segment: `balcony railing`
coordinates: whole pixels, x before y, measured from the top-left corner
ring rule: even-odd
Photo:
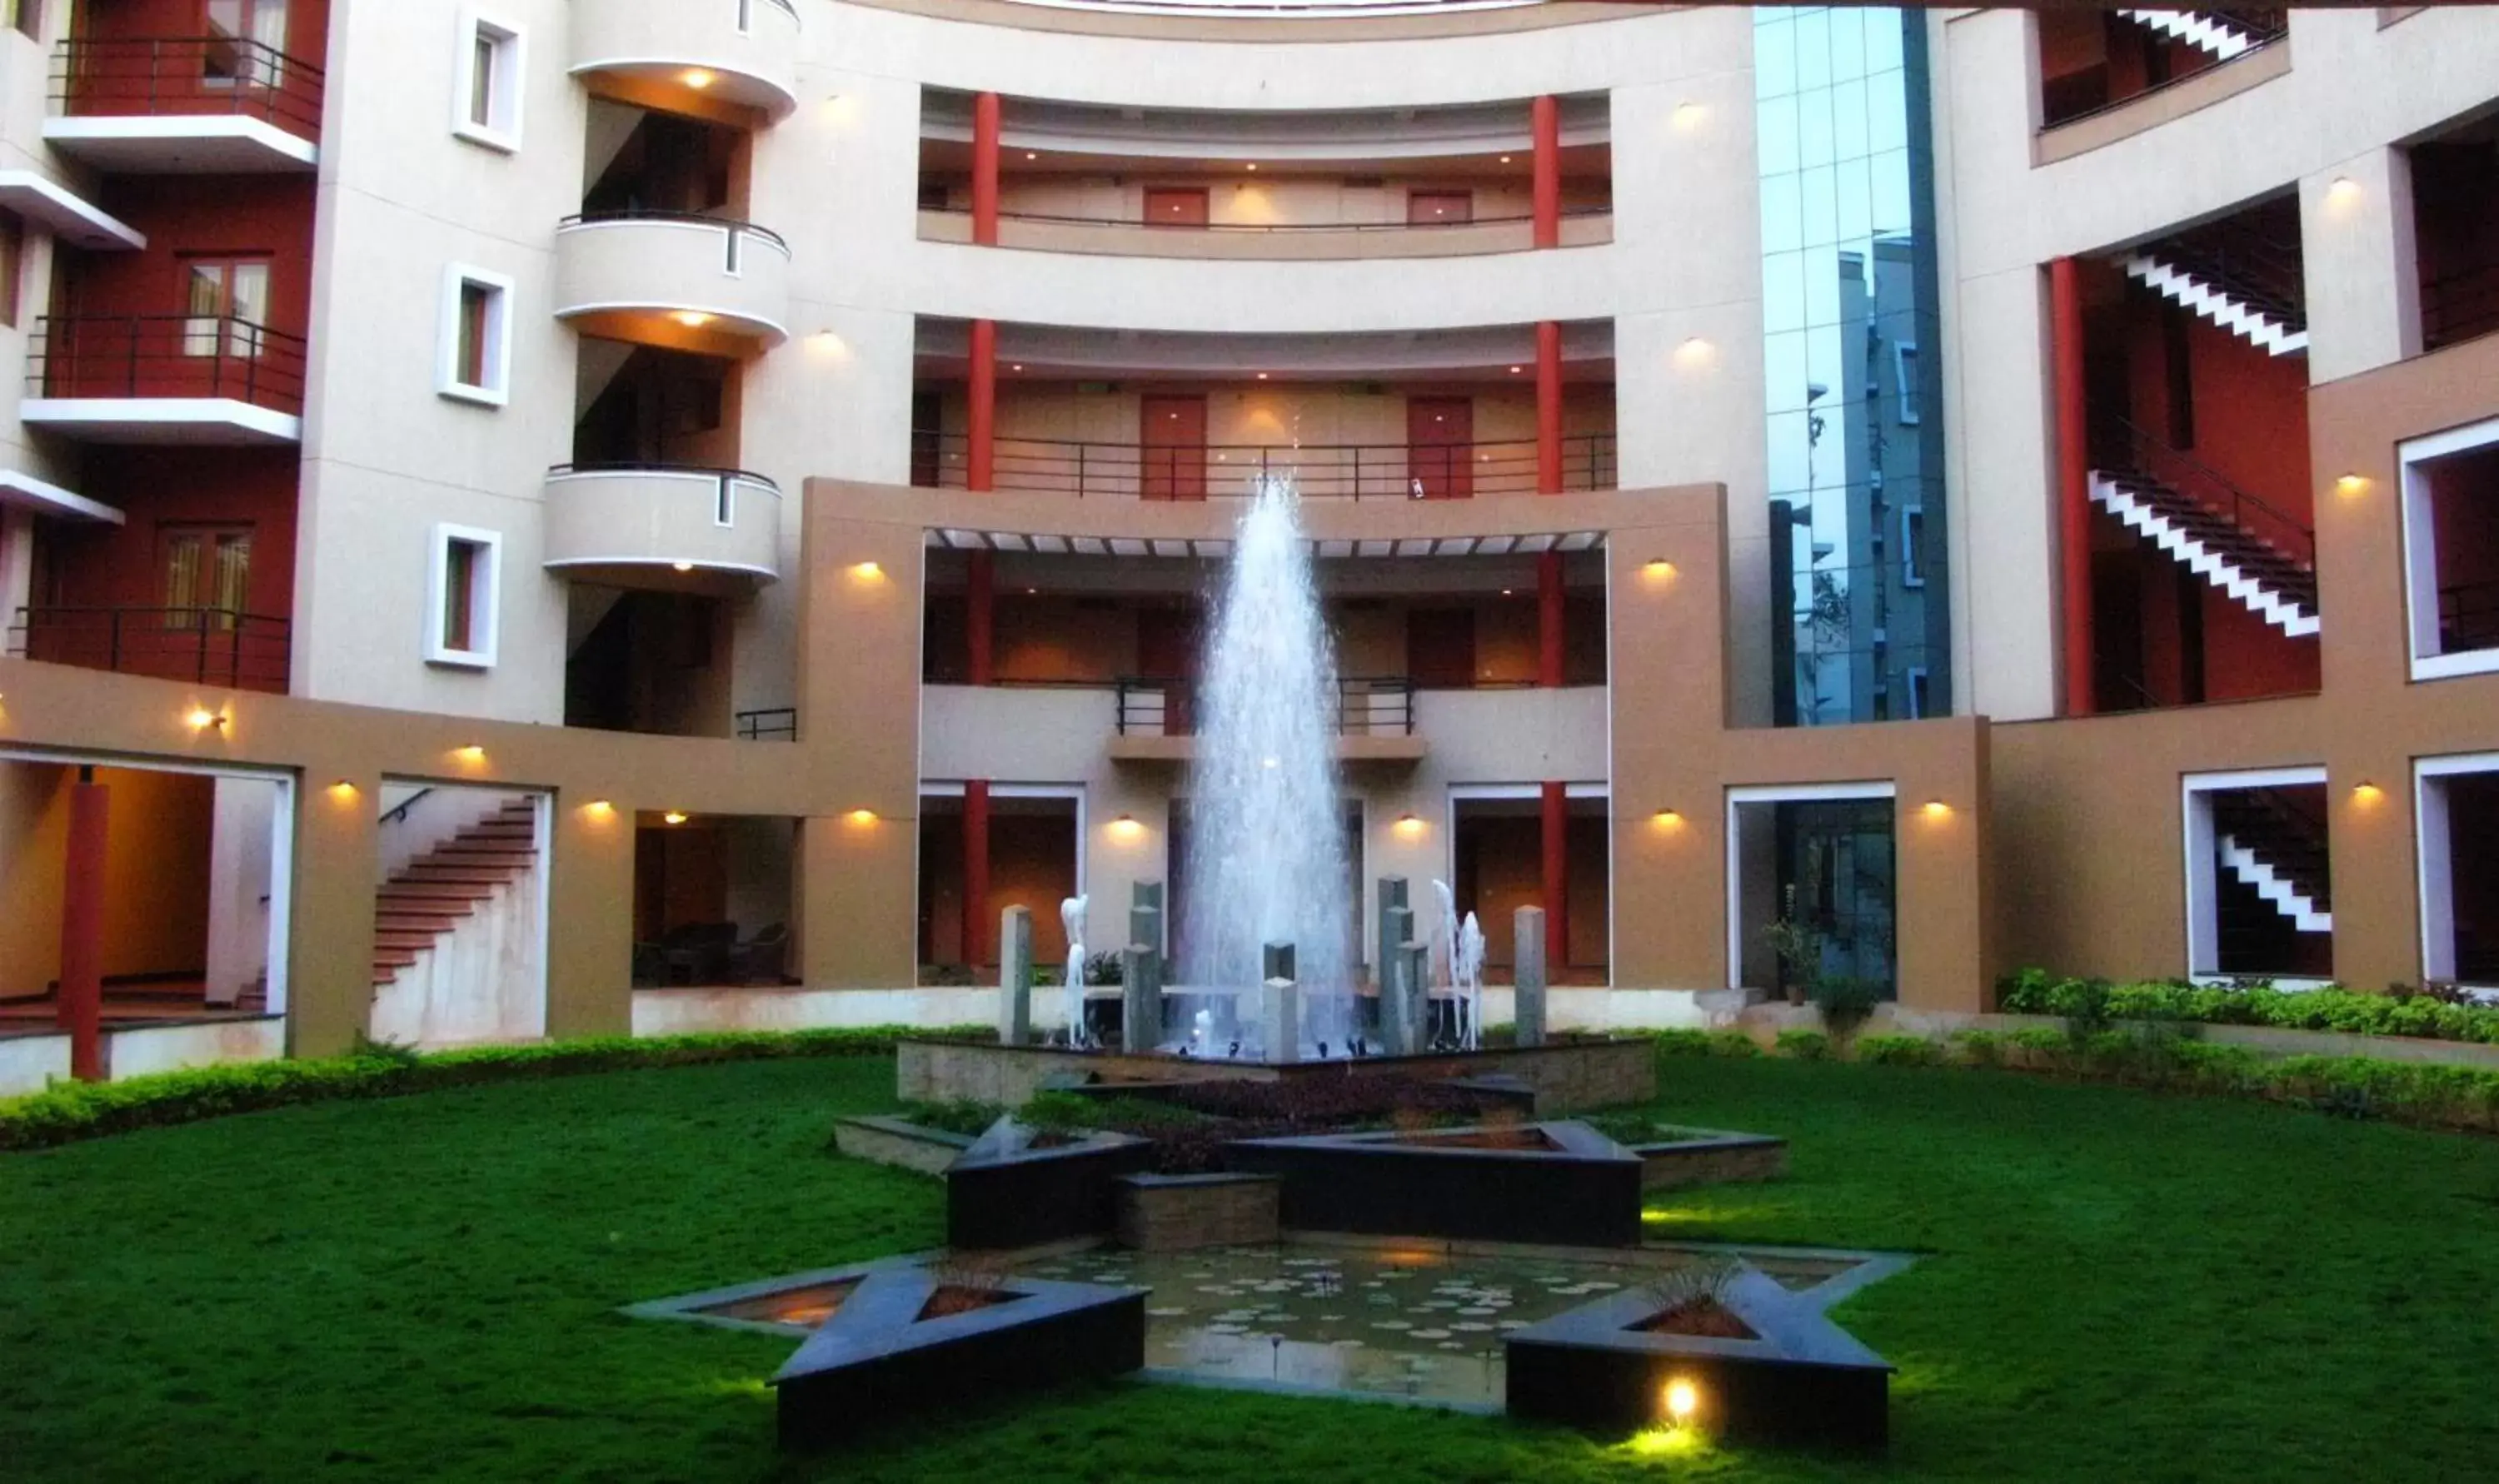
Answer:
[[[791,256],[788,242],[775,232],[752,223],[703,212],[635,208],[618,208],[585,211],[561,219],[559,231],[583,227],[636,223],[669,223],[706,228],[723,232],[728,236],[726,272],[740,272],[746,239],[767,243],[786,257]]]
[[[306,373],[307,340],[232,315],[45,316],[32,339],[27,360],[30,394],[49,399],[230,399],[291,415],[302,411]]]
[[[2499,648],[2499,579],[2443,587],[2438,593],[2441,653]]]
[[[15,658],[226,688],[283,694],[288,690],[291,648],[290,619],[214,608],[67,607],[20,607],[8,633],[8,652]]]
[[[1122,736],[1194,736],[1199,710],[1194,680],[1180,678],[1129,678],[1115,681],[1118,733]],[[1334,729],[1343,736],[1412,735],[1414,729],[1414,682],[1402,677],[1340,677]]]
[[[1385,220],[1379,221],[1226,222],[1214,221],[1183,222],[1158,221],[1125,213],[1059,214],[1001,210],[1000,220],[1063,225],[1129,227],[1174,233],[1206,232],[1221,234],[1266,235],[1329,232],[1379,233],[1413,231],[1431,232],[1473,227],[1533,224],[1533,214],[1486,215],[1437,221]],[[1566,219],[1591,218],[1610,215],[1614,209],[1609,205],[1566,208],[1561,214]],[[925,210],[969,217],[970,208],[948,205],[924,207]]]
[[[1002,438],[994,443],[993,485],[996,490],[1093,498],[1190,500],[1249,496],[1253,477],[1290,473],[1305,499],[1375,500],[1459,499],[1538,493],[1538,454],[1533,439],[1442,445],[1216,445],[1147,448],[1137,444]],[[965,488],[969,444],[966,435],[923,431],[912,434],[912,483],[925,487]],[[1563,439],[1561,487],[1566,491],[1610,490],[1617,486],[1614,434],[1574,435]]]
[[[2499,263],[2482,265],[2422,282],[2419,306],[2423,349],[2434,350],[2499,330]]]
[[[258,42],[230,36],[135,39],[74,39],[62,42],[53,60],[51,102],[60,113],[74,116],[149,116],[227,114],[255,118],[298,137],[318,141],[325,85],[323,70]]]
[[[2288,11],[2280,9],[2240,9],[2191,13],[2221,18],[2250,38],[2252,45],[2226,61],[2188,47],[2200,59],[2161,81],[2112,98],[2106,65],[2043,81],[2041,129],[2051,129],[2112,111],[2235,61],[2244,60],[2282,41],[2288,34]]]
[[[734,736],[741,740],[769,740],[794,742],[797,740],[797,714],[795,708],[768,708],[734,713]]]

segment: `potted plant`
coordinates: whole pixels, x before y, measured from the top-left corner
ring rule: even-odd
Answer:
[[[1820,979],[1825,936],[1809,917],[1799,912],[1798,887],[1791,883],[1782,891],[1782,912],[1763,929],[1764,940],[1779,963],[1787,1001],[1792,1005],[1803,1005],[1808,987]]]

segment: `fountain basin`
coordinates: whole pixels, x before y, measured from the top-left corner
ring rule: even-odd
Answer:
[[[1639,1156],[1582,1123],[1563,1121],[1430,1131],[1341,1134],[1239,1141],[1225,1147],[1232,1168],[1279,1176],[1282,1183],[1282,1215],[1286,1229],[1587,1246],[1635,1246],[1641,1241],[1641,1162]]]

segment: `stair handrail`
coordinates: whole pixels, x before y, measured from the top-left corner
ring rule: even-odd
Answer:
[[[2294,253],[2253,233],[2220,230],[2199,239],[2191,234],[2159,240],[2135,250],[2154,259],[2169,258],[2176,266],[2212,282],[2294,330],[2306,329],[2304,303],[2287,298],[2266,285],[2267,278],[2300,284],[2304,269]]]
[[[383,825],[406,823],[413,807],[436,790],[431,787],[422,787],[401,803],[381,816],[379,823]]]
[[[2098,411],[2092,418],[2093,426],[2113,429],[2125,435],[2126,461],[2111,471],[2134,471],[2176,489],[2181,494],[2228,518],[2238,529],[2301,567],[2313,571],[2315,557],[2314,529],[2232,481],[2228,477],[2125,418]],[[2292,539],[2288,544],[2273,539],[2250,520],[2251,515]]]

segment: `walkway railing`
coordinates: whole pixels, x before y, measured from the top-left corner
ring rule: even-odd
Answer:
[[[1127,227],[1176,233],[1204,232],[1222,234],[1268,235],[1331,232],[1372,234],[1412,231],[1442,231],[1471,227],[1533,224],[1533,214],[1474,215],[1444,220],[1315,221],[1279,222],[1164,221],[1122,212],[1084,214],[1036,212],[1001,210],[999,220],[1062,225]],[[1566,220],[1611,215],[1614,210],[1611,204],[1567,208],[1560,213]],[[923,206],[924,210],[969,217],[968,206]]]
[[[2312,526],[2234,484],[2227,477],[2126,420],[2093,411],[2093,462],[2111,472],[2130,472],[2148,477],[2191,500],[2303,567],[2314,566],[2315,536]]]
[[[1122,736],[1194,736],[1200,713],[1195,680],[1176,677],[1159,678],[1124,677],[1115,682],[1118,733]],[[1414,681],[1401,677],[1340,677],[1334,728],[1341,735],[1412,735],[1414,728]]]
[[[326,82],[321,69],[259,42],[236,37],[178,37],[135,39],[73,39],[62,42],[54,56],[50,99],[60,113],[73,116],[146,116],[232,114],[256,118],[306,140],[318,140]]]
[[[1437,445],[1196,445],[1149,448],[1127,443],[999,438],[993,448],[993,484],[996,490],[1090,498],[1187,500],[1249,497],[1253,477],[1291,473],[1303,498],[1368,500],[1460,499],[1538,493],[1538,448],[1533,439]],[[922,431],[912,433],[912,483],[925,487],[963,488],[967,483],[969,440],[963,434]],[[1578,434],[1562,439],[1561,485],[1565,491],[1609,490],[1618,487],[1614,434]]]
[[[51,399],[231,399],[292,415],[302,411],[307,368],[307,340],[236,316],[161,314],[139,316],[48,316],[39,320],[27,356],[29,394]]]
[[[2422,282],[2419,306],[2423,348],[2434,350],[2499,330],[2499,262],[2457,272]]]
[[[734,736],[741,740],[770,740],[795,742],[797,738],[797,714],[795,708],[767,708],[738,712],[734,716]]]
[[[229,688],[284,694],[288,688],[291,654],[291,620],[216,608],[162,608],[41,606],[19,608],[8,633],[8,653],[15,658]]]

